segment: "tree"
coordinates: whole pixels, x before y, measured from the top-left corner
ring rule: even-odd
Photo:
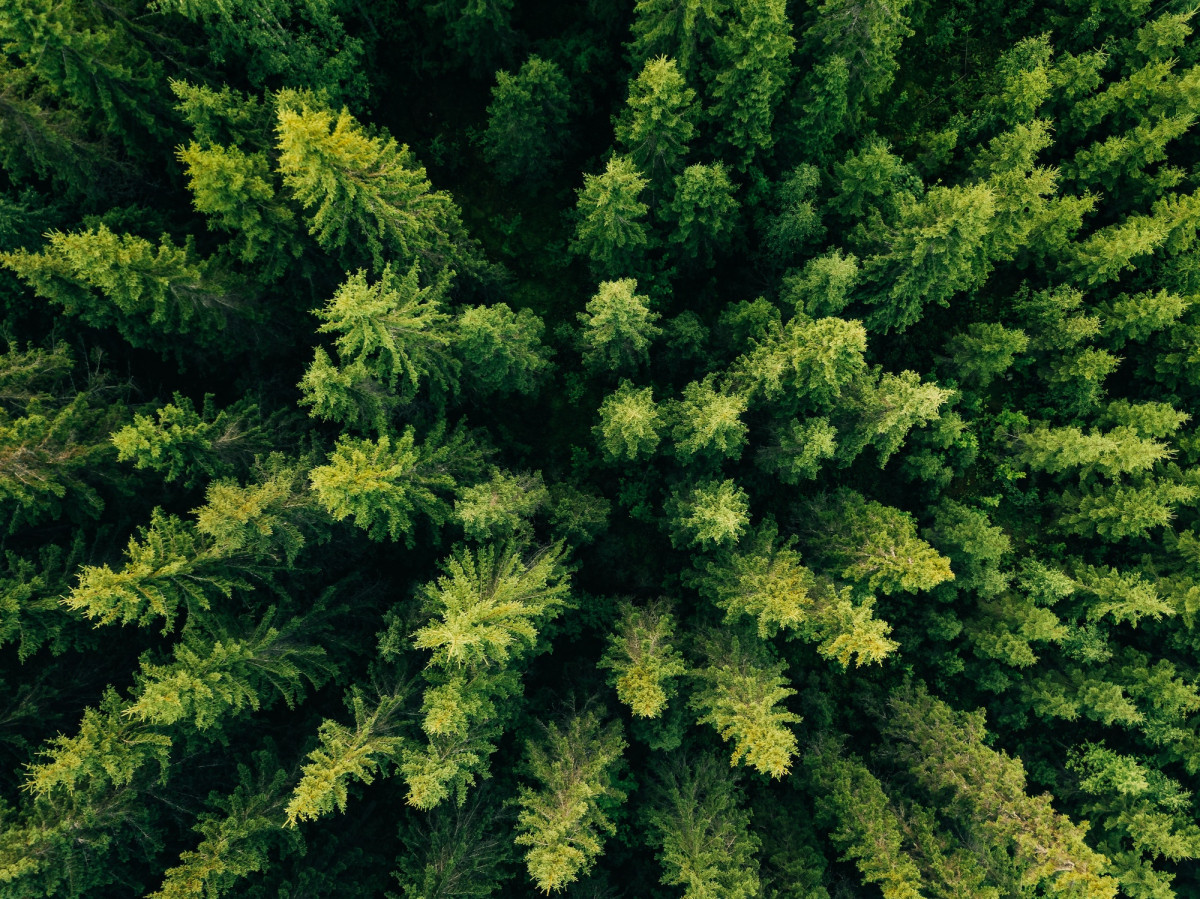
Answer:
[[[230,350],[230,341],[222,335],[231,313],[238,313],[244,302],[215,265],[198,258],[191,241],[180,247],[164,234],[158,247],[135,235],[117,235],[104,225],[77,233],[51,232],[46,247],[39,253],[24,251],[0,254],[0,261],[29,284],[34,293],[62,307],[67,315],[76,316],[91,327],[114,328],[130,345],[179,354],[179,337],[185,336],[203,349]]]
[[[591,868],[603,847],[603,834],[615,834],[616,827],[606,813],[606,807],[624,801],[626,794],[615,784],[616,767],[626,746],[617,721],[603,726],[595,713],[586,712],[572,717],[561,729],[552,723],[546,727],[544,742],[526,742],[526,765],[532,778],[540,784],[536,790],[524,785],[519,792],[516,845],[529,847],[524,856],[530,876],[543,893],[559,891]]]
[[[339,440],[327,464],[313,469],[310,476],[315,497],[336,522],[349,517],[374,540],[404,538],[409,545],[413,544],[414,513],[423,515],[439,527],[451,517],[451,508],[448,498],[464,475],[469,479],[480,467],[479,453],[463,430],[456,431],[443,441],[442,433],[431,433],[422,444],[417,445],[414,428],[409,427],[395,439],[385,434],[375,441],[344,437]]]
[[[859,494],[844,488],[812,502],[805,509],[805,542],[813,556],[845,578],[886,594],[927,590],[954,578],[949,561],[917,536],[916,525],[911,516],[900,510],[867,500]]]
[[[774,778],[781,778],[789,772],[798,748],[796,737],[788,726],[803,720],[783,706],[784,701],[795,694],[784,674],[787,665],[774,659],[764,643],[739,640],[738,635],[712,635],[706,637],[701,645],[706,663],[695,670],[694,676],[699,684],[689,704],[700,714],[697,723],[711,724],[726,743],[733,743],[730,766],[742,763]]]
[[[688,87],[674,59],[658,56],[647,61],[631,85],[625,107],[615,124],[615,139],[625,147],[637,169],[645,174],[652,187],[652,194],[662,190],[672,177],[678,173],[688,152],[688,145],[694,135],[698,111],[695,105],[695,92]]]
[[[392,137],[371,137],[346,110],[336,113],[309,95],[285,90],[277,97],[277,165],[285,184],[309,217],[309,231],[323,248],[344,254],[346,261],[369,258],[375,272],[384,270],[385,255],[396,254],[405,266],[419,260],[432,272],[452,266],[458,255],[452,243],[461,229],[458,210],[448,194],[432,190],[424,168],[418,165],[406,145],[398,145]]]
[[[772,128],[775,111],[791,78],[792,68],[789,58],[795,44],[784,0],[761,0],[763,2],[734,4],[734,16],[713,44],[717,66],[708,114],[718,129],[721,142],[735,154],[735,166],[744,171],[756,155],[771,150],[775,140]]]
[[[411,402],[424,381],[440,394],[456,391],[459,364],[449,351],[453,333],[450,316],[443,310],[450,279],[443,275],[425,287],[420,286],[419,266],[415,263],[403,277],[386,264],[378,281],[369,283],[365,272],[360,270],[343,283],[330,301],[315,313],[323,321],[318,332],[335,334],[337,353],[343,365],[361,364],[374,379],[396,392],[401,402]],[[320,379],[306,377],[304,402],[318,407],[318,400],[306,392],[321,390]]]
[[[729,178],[723,165],[691,165],[674,179],[674,193],[662,213],[672,223],[673,229],[668,237],[668,243],[676,246],[684,259],[710,267],[714,261],[714,254],[726,249],[737,225],[738,202],[734,197],[735,187]]]
[[[738,458],[745,443],[748,430],[740,417],[747,410],[747,399],[743,396],[723,393],[717,389],[715,380],[711,377],[699,382],[692,382],[685,386],[681,400],[674,404],[667,415],[672,421],[673,450],[684,462],[696,457],[725,458]]]
[[[652,388],[636,388],[628,381],[623,380],[616,391],[606,396],[599,410],[600,421],[593,431],[606,458],[611,460],[632,459],[653,454],[661,439],[662,423],[660,413],[653,400]]]
[[[585,349],[583,355],[584,364],[591,368],[617,372],[630,370],[649,362],[649,345],[663,332],[656,322],[662,317],[648,308],[648,297],[635,294],[637,283],[636,279],[627,278],[616,281],[601,282],[597,293],[588,302],[584,311],[576,315],[583,327],[581,341]]]
[[[166,482],[179,481],[186,487],[195,487],[204,481],[222,479],[242,472],[255,455],[269,449],[271,425],[280,425],[279,418],[264,420],[256,404],[243,399],[224,409],[216,409],[212,395],[206,393],[199,413],[191,399],[176,392],[173,402],[156,409],[153,416],[138,414],[130,424],[112,434],[111,440],[118,452],[118,461],[133,461],[135,468],[159,471]]]
[[[880,661],[900,647],[887,636],[891,630],[889,624],[873,616],[873,600],[852,603],[848,590],[840,589],[801,564],[800,554],[794,550],[795,538],[780,540],[775,523],[768,521],[754,530],[737,548],[718,552],[694,577],[698,589],[725,612],[725,622],[735,623],[744,616],[756,620],[758,636],[764,640],[776,635],[781,630],[794,632],[807,640],[819,642],[818,653],[847,667],[853,657],[858,665]]]
[[[675,490],[667,505],[672,542],[679,547],[734,544],[748,527],[749,505],[747,493],[735,482],[729,479],[721,481],[711,479],[700,482],[693,486],[683,485]]]
[[[661,716],[675,690],[673,682],[688,671],[681,653],[671,644],[678,624],[666,602],[655,602],[640,608],[626,601],[621,607],[619,623],[609,636],[608,647],[599,666],[610,670],[609,683],[614,687],[621,702],[628,706],[635,717],[656,718]]]
[[[496,73],[497,83],[492,89],[492,101],[487,110],[488,126],[482,137],[483,154],[503,183],[523,183],[535,188],[547,180],[562,153],[571,103],[569,83],[556,63],[533,55],[526,60],[515,75],[502,70]]]
[[[896,691],[891,698],[887,733],[897,740],[898,755],[913,777],[928,791],[948,794],[947,812],[975,830],[976,834],[1012,854],[1018,886],[1028,889],[1044,884],[1055,893],[1074,893],[1104,899],[1117,895],[1117,884],[1103,873],[1108,861],[1085,844],[1084,829],[1054,811],[1046,794],[1032,798],[1025,791],[1025,771],[1020,762],[982,743],[985,730],[981,714],[958,713],[920,687],[909,686]]]
[[[722,17],[729,7],[725,0],[638,0],[634,8],[632,57],[639,62],[665,55],[676,60],[684,75],[689,78],[698,72],[704,55],[718,33]]]
[[[462,366],[467,387],[483,396],[494,395],[504,396],[512,393],[529,394],[535,391],[552,366],[549,358],[552,351],[541,342],[544,326],[542,320],[528,308],[515,312],[505,303],[493,305],[467,307],[460,312],[454,323],[453,349]]]
[[[638,198],[649,183],[636,168],[629,156],[609,157],[604,174],[585,176],[583,188],[578,191],[576,235],[572,248],[592,261],[593,269],[602,275],[616,278],[635,269],[638,261],[651,240],[645,219],[649,207]]]
[[[476,540],[492,539],[503,540],[512,538],[527,539],[533,537],[529,520],[549,503],[550,495],[539,473],[511,474],[498,469],[489,480],[459,491],[455,504],[455,515],[462,525],[467,536]]]
[[[657,856],[663,869],[662,884],[683,887],[685,899],[751,899],[759,894],[761,884],[756,854],[761,840],[750,828],[750,814],[744,807],[744,796],[725,766],[715,758],[705,755],[698,758],[676,757],[663,765],[653,791],[653,802],[647,815],[647,821],[659,850]]]

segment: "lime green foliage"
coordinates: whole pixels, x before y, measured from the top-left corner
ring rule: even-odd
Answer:
[[[667,604],[660,601],[641,608],[627,602],[622,605],[620,621],[609,637],[609,646],[599,665],[610,670],[609,680],[621,701],[629,707],[633,715],[644,718],[657,718],[662,714],[674,692],[674,680],[688,672],[682,654],[671,644],[678,624]]]
[[[737,541],[748,525],[749,507],[747,494],[736,482],[726,479],[722,481],[706,480],[692,487],[682,487],[673,494],[668,505],[673,543],[683,546],[728,545]]]
[[[870,599],[854,605],[846,592],[802,565],[800,556],[792,547],[793,540],[779,541],[777,528],[769,522],[756,529],[737,549],[720,552],[697,577],[698,587],[726,612],[726,622],[734,622],[743,615],[756,620],[759,638],[767,639],[782,630],[795,632],[807,639],[819,641],[819,653],[839,661],[845,668],[853,657],[858,665],[881,661],[899,646],[887,637],[891,626],[872,616],[873,603]]]
[[[604,836],[614,834],[616,829],[604,808],[623,801],[626,794],[614,784],[615,767],[626,745],[616,721],[603,726],[595,713],[584,713],[569,720],[561,729],[553,723],[547,727],[544,740],[526,743],[526,762],[531,778],[539,783],[538,789],[522,786],[518,799],[517,835],[515,845],[528,847],[524,858],[531,878],[543,893],[558,892],[588,871],[603,848]]]
[[[843,490],[812,503],[805,511],[808,523],[805,540],[815,558],[839,576],[861,584],[870,590],[889,594],[899,591],[911,592],[930,589],[954,577],[949,561],[917,536],[916,525],[911,516],[900,510],[869,501],[853,491]]]
[[[520,536],[528,536],[530,529],[529,520],[549,502],[549,494],[540,474],[512,474],[497,470],[491,479],[460,491],[455,504],[455,514],[468,537],[481,540],[491,538],[502,540]]]
[[[315,497],[335,521],[350,518],[374,540],[404,538],[411,546],[416,514],[426,517],[435,525],[442,525],[452,515],[448,495],[455,490],[460,474],[469,477],[479,466],[478,451],[462,431],[456,431],[443,440],[443,434],[430,434],[422,444],[417,443],[414,429],[408,428],[396,438],[385,435],[375,441],[344,437],[339,441],[327,464],[313,469],[310,476]]]
[[[247,154],[235,146],[204,146],[194,141],[178,150],[179,161],[184,165],[195,208],[209,217],[209,227],[230,233],[232,253],[243,263],[263,266],[268,279],[279,275],[302,250],[295,236],[294,215],[278,198],[268,156],[262,152]]]
[[[308,95],[285,91],[278,98],[277,144],[279,168],[283,181],[308,216],[309,231],[326,250],[342,253],[346,260],[359,260],[366,254],[376,271],[383,271],[386,256],[398,255],[406,265],[418,260],[431,270],[438,270],[452,263],[451,237],[460,229],[458,211],[448,194],[432,190],[423,167],[418,165],[406,145],[398,145],[393,138],[373,137],[346,110],[335,112]]]
[[[628,381],[623,381],[617,390],[606,396],[599,410],[600,423],[593,429],[598,442],[606,457],[613,460],[630,459],[651,455],[658,446],[663,426],[659,410],[653,401],[652,388],[636,388]]]
[[[134,346],[151,348],[164,353],[178,349],[178,337],[187,336],[201,346],[219,348],[228,343],[220,335],[230,314],[244,307],[244,300],[211,264],[197,257],[190,240],[181,247],[164,234],[158,246],[138,236],[116,234],[103,224],[94,229],[73,233],[54,232],[48,235],[48,244],[40,253],[20,252],[0,254],[0,261],[27,282],[32,290],[92,327],[112,327]]]
[[[747,410],[747,400],[740,395],[723,393],[717,390],[712,378],[690,383],[684,388],[682,399],[672,406],[668,414],[673,421],[672,430],[674,452],[685,460],[698,455],[710,455],[717,458],[739,456],[746,440],[747,428],[740,416]]]
[[[271,850],[278,846],[283,851],[295,849],[299,845],[294,833],[282,830],[281,825],[289,778],[286,772],[272,763],[265,751],[258,759],[258,771],[239,764],[237,786],[228,794],[211,793],[207,803],[213,810],[199,814],[194,830],[203,837],[195,849],[182,852],[177,864],[166,871],[161,888],[150,895],[150,899],[188,899],[226,896],[236,889],[239,879],[249,874],[265,870],[270,864]]]
[[[405,744],[404,738],[393,733],[398,723],[395,719],[403,706],[406,690],[370,697],[353,688],[347,696],[347,703],[354,717],[353,727],[329,719],[322,723],[318,734],[319,746],[310,752],[301,777],[286,805],[285,813],[287,826],[294,827],[299,822],[314,820],[335,810],[345,812],[350,784],[355,781],[370,784],[381,770],[397,760]]]
[[[111,439],[118,452],[118,461],[133,461],[135,468],[156,470],[168,482],[179,480],[187,487],[195,486],[203,480],[229,476],[245,466],[256,454],[270,448],[269,423],[262,420],[256,405],[242,400],[228,408],[216,410],[212,395],[205,395],[200,413],[189,398],[176,393],[173,402],[157,409],[153,416],[137,414],[132,423],[113,434]]]
[[[601,282],[597,293],[577,316],[583,327],[581,339],[584,348],[583,359],[585,365],[597,369],[615,371],[631,370],[648,361],[648,350],[654,339],[661,334],[661,328],[655,324],[661,316],[647,308],[648,298],[636,294],[637,282],[634,278]]]
[[[750,816],[743,806],[743,797],[727,768],[717,759],[706,755],[699,758],[677,757],[665,763],[652,797],[653,803],[647,816],[663,871],[662,883],[683,888],[686,899],[751,899],[759,894],[761,884],[756,853],[761,840],[750,828]]]
[[[772,660],[770,652],[762,645],[733,636],[713,634],[705,638],[702,645],[706,663],[695,671],[698,687],[691,700],[692,707],[699,712],[698,723],[712,725],[724,741],[733,745],[730,765],[742,763],[774,778],[784,777],[790,770],[797,751],[797,739],[788,726],[803,720],[783,706],[784,701],[795,694],[784,675],[786,664]]]
[[[475,667],[504,663],[533,648],[538,635],[537,624],[542,619],[556,617],[568,599],[568,585],[561,567],[561,550],[551,549],[526,560],[514,549],[490,544],[477,551],[459,550],[445,564],[446,574],[424,588],[423,601],[433,619],[413,635],[414,648],[432,651],[431,664],[447,668]]]
[[[656,188],[661,188],[680,170],[695,132],[696,107],[694,91],[686,85],[675,60],[660,56],[647,61],[635,80],[631,84],[626,106],[616,124],[615,137],[627,150],[637,168],[645,174]]]

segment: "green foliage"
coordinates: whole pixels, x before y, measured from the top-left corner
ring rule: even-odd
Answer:
[[[662,423],[660,413],[652,398],[652,388],[636,388],[628,381],[623,381],[617,390],[606,396],[599,410],[600,422],[593,431],[606,457],[612,460],[632,459],[653,454],[661,439]]]
[[[581,337],[584,364],[590,368],[617,372],[633,370],[649,361],[649,346],[661,333],[661,328],[655,324],[661,316],[647,308],[648,297],[635,294],[637,283],[636,279],[627,278],[622,280],[601,282],[598,291],[577,316],[583,328]]]
[[[430,434],[422,444],[417,444],[414,428],[409,427],[395,439],[385,435],[374,441],[342,437],[329,457],[328,464],[313,469],[310,476],[316,498],[335,521],[350,518],[374,540],[399,539],[402,535],[410,546],[414,540],[415,515],[423,515],[439,527],[451,517],[451,507],[447,496],[455,490],[461,476],[470,477],[479,467],[479,452],[464,431],[455,431],[444,440],[441,433]]]
[[[492,88],[492,101],[487,110],[488,124],[482,138],[483,153],[501,181],[536,186],[545,181],[563,151],[568,117],[571,105],[569,83],[557,64],[534,55],[528,58],[515,75],[502,71],[496,73],[497,84]]]
[[[650,240],[646,220],[648,206],[638,198],[648,184],[629,156],[612,156],[602,174],[584,176],[584,187],[578,191],[576,234],[572,249],[591,260],[594,270],[604,276],[619,277],[633,269]]]
[[[228,408],[216,410],[212,395],[205,395],[201,410],[197,412],[191,399],[175,393],[173,402],[157,409],[153,416],[137,414],[132,423],[113,434],[111,439],[118,452],[118,461],[133,461],[135,468],[156,470],[168,482],[180,480],[185,487],[194,487],[203,481],[227,477],[242,468],[258,453],[270,447],[269,422],[263,422],[256,405],[242,400]]]
[[[709,455],[719,458],[738,457],[746,440],[747,428],[740,417],[746,411],[747,401],[742,395],[721,393],[716,387],[714,379],[708,378],[701,382],[692,382],[685,386],[681,400],[670,409],[669,417],[673,420],[672,435],[674,452],[685,460],[697,455]]]
[[[664,764],[652,798],[653,803],[646,818],[659,849],[658,858],[663,869],[662,884],[683,887],[685,899],[751,899],[759,894],[761,883],[755,854],[760,844],[759,838],[750,828],[750,816],[743,806],[742,792],[719,760],[707,755],[697,759],[678,757]]]
[[[309,95],[286,91],[278,97],[277,140],[278,168],[285,183],[309,218],[309,231],[325,249],[344,254],[342,258],[357,261],[367,256],[377,272],[384,269],[385,256],[397,255],[407,265],[420,260],[429,270],[438,271],[453,262],[451,239],[460,227],[458,210],[447,193],[432,190],[424,168],[418,165],[406,145],[398,145],[393,138],[373,137],[344,109],[338,114]]]
[[[549,494],[540,475],[536,473],[515,475],[497,471],[490,480],[473,486],[459,492],[455,505],[455,514],[468,537],[481,540],[491,538],[502,540],[529,534],[529,521],[549,500]]]
[[[542,619],[556,617],[568,601],[568,580],[562,566],[562,549],[552,547],[527,559],[511,547],[488,545],[477,551],[459,549],[445,562],[445,574],[422,589],[422,600],[431,620],[413,634],[413,647],[432,651],[431,664],[445,668],[476,667],[506,663],[510,658],[532,649],[538,637],[537,625]]]
[[[702,724],[711,724],[726,743],[732,742],[731,766],[742,763],[774,778],[784,777],[790,770],[798,748],[796,737],[788,726],[803,719],[785,709],[783,702],[795,693],[784,676],[786,664],[772,660],[770,652],[761,644],[741,640],[735,635],[713,635],[704,638],[702,645],[706,663],[694,671],[699,686],[691,700],[692,708],[701,713],[697,720]]]
[[[746,492],[733,480],[726,479],[721,481],[705,480],[691,487],[681,487],[674,492],[668,504],[672,541],[681,546],[727,545],[736,542],[748,526],[749,504]]]
[[[93,327],[114,329],[133,346],[153,349],[163,353],[178,352],[178,337],[187,336],[200,346],[217,349],[227,344],[221,335],[230,313],[243,305],[243,300],[214,266],[198,258],[190,241],[181,247],[164,234],[158,246],[136,235],[118,235],[102,224],[95,228],[76,233],[51,232],[46,247],[39,253],[24,251],[0,254],[0,261],[24,280],[36,294]]]
[[[861,584],[869,590],[887,594],[931,589],[939,584],[954,578],[949,561],[917,536],[916,525],[911,516],[900,510],[867,500],[853,491],[841,490],[809,503],[805,508],[806,534],[804,539],[814,557],[839,576]]]
[[[676,245],[684,258],[710,266],[714,260],[714,254],[726,248],[736,228],[739,205],[734,196],[735,188],[723,166],[719,163],[711,165],[696,164],[687,167],[674,179],[674,193],[662,213],[673,223],[673,230],[668,239],[669,243]]]
[[[647,61],[635,80],[631,83],[626,106],[616,123],[615,136],[629,153],[635,166],[648,177],[653,185],[661,187],[680,170],[694,134],[697,115],[694,91],[688,87],[674,59],[658,56]]]
[[[673,681],[688,672],[682,655],[672,644],[678,622],[664,602],[656,602],[644,607],[639,607],[627,602],[622,605],[619,623],[609,636],[608,648],[599,665],[610,670],[609,681],[617,692],[618,697],[637,717],[656,718],[661,716],[674,692]]]
[[[354,717],[353,727],[328,719],[321,724],[318,734],[319,746],[310,752],[299,782],[294,789],[284,811],[287,826],[294,827],[299,822],[314,820],[336,809],[342,813],[346,810],[349,786],[354,780],[370,784],[381,771],[397,761],[407,742],[394,731],[408,690],[402,688],[394,692],[387,692],[375,697],[364,696],[360,690],[352,689],[347,696],[347,703]]]
[[[584,713],[569,719],[561,729],[553,724],[547,726],[544,741],[526,743],[526,762],[531,778],[538,782],[538,788],[522,787],[517,802],[519,807],[515,845],[529,847],[524,856],[531,879],[543,893],[558,892],[588,871],[603,848],[603,834],[615,834],[615,826],[606,813],[605,806],[623,802],[626,794],[614,784],[615,768],[626,745],[619,724],[610,721],[605,727],[594,713]]]
[[[551,368],[550,351],[541,341],[544,328],[542,320],[527,308],[515,312],[505,303],[495,305],[467,307],[456,318],[453,345],[471,389],[483,395],[529,394],[535,391]]]

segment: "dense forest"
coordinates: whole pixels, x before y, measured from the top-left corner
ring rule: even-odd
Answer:
[[[1195,6],[1167,0],[0,0],[0,898],[568,897],[572,899],[1200,898],[1200,44]]]

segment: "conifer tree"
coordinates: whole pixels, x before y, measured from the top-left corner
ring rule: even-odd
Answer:
[[[492,101],[488,108],[488,126],[482,137],[484,155],[504,183],[522,183],[536,188],[550,175],[563,150],[567,132],[566,125],[571,106],[569,83],[556,63],[534,55],[529,57],[515,75],[502,71],[496,73],[497,83],[492,89]]]
[[[647,821],[659,848],[658,857],[663,870],[662,883],[683,888],[685,899],[715,899],[719,896],[735,899],[751,899],[759,894],[761,883],[756,853],[761,841],[750,827],[750,815],[744,806],[743,794],[722,762],[708,754],[696,758],[677,756],[664,764],[655,787]]]
[[[736,635],[711,635],[706,637],[701,645],[706,663],[694,671],[699,685],[689,704],[701,715],[697,719],[700,724],[711,724],[726,743],[732,742],[731,766],[742,763],[774,778],[784,777],[791,768],[797,749],[796,737],[788,726],[803,719],[784,708],[783,702],[795,693],[784,676],[785,664],[773,660],[765,644],[742,640]]]
[[[585,176],[584,187],[579,190],[577,207],[578,221],[573,249],[591,260],[594,270],[603,276],[620,277],[631,273],[650,242],[650,237],[645,218],[649,207],[638,198],[649,183],[628,156],[613,156],[608,160],[604,174]]]
[[[648,350],[653,340],[661,334],[661,328],[655,323],[662,317],[648,308],[648,297],[635,294],[637,283],[636,279],[627,278],[616,281],[602,281],[597,292],[577,317],[583,327],[581,338],[584,349],[584,364],[591,368],[616,372],[631,371],[649,360]]]
[[[662,190],[672,176],[679,172],[695,132],[697,113],[695,93],[686,83],[674,59],[660,55],[647,61],[635,80],[631,84],[626,106],[615,123],[615,137],[627,150],[634,164],[650,181],[653,195]]]
[[[537,790],[524,785],[519,792],[516,845],[528,847],[524,857],[531,878],[543,893],[558,892],[588,871],[602,851],[604,836],[615,833],[616,827],[606,814],[605,806],[624,801],[626,795],[615,783],[616,766],[626,745],[616,721],[603,726],[595,713],[586,712],[570,718],[561,729],[553,723],[546,727],[545,740],[526,744],[526,765],[532,778],[539,783]]]
[[[616,690],[619,699],[630,708],[633,715],[644,718],[656,718],[662,715],[674,691],[672,681],[688,672],[682,655],[672,644],[677,622],[664,602],[656,602],[644,607],[639,607],[627,602],[622,605],[619,623],[610,635],[608,647],[599,665],[610,670],[609,682]]]
[[[278,166],[284,183],[308,216],[310,232],[325,249],[343,254],[346,262],[370,261],[375,271],[383,271],[386,257],[398,256],[404,266],[420,260],[429,271],[438,271],[454,264],[458,255],[452,244],[461,227],[457,208],[448,194],[432,190],[423,167],[419,166],[406,145],[398,145],[392,137],[371,137],[346,110],[336,113],[309,95],[285,91],[278,96],[277,140]]]

